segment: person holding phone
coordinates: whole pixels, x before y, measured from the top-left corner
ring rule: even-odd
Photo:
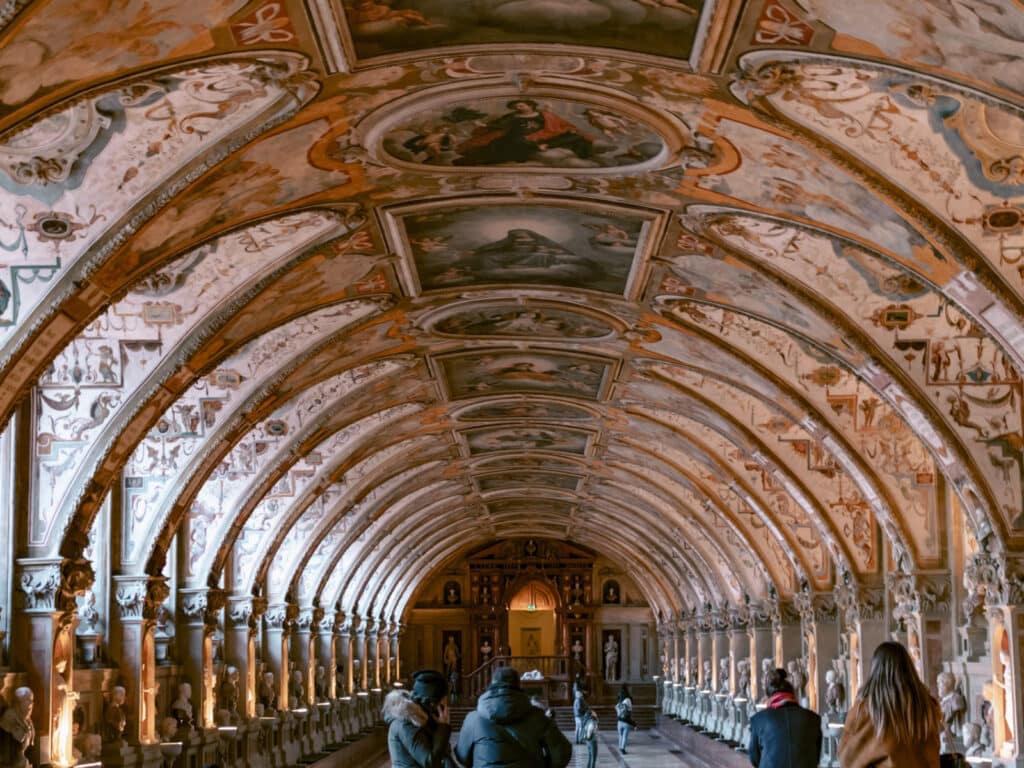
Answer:
[[[451,728],[448,701],[449,688],[443,673],[433,670],[414,672],[412,690],[394,690],[387,695],[382,712],[385,721],[388,725],[388,746],[393,768],[445,768],[449,765]]]

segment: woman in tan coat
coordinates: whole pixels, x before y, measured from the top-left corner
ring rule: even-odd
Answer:
[[[939,706],[919,677],[907,650],[899,643],[885,642],[874,653],[868,677],[861,687],[857,698],[847,717],[839,746],[839,760],[841,768],[940,768],[939,752],[940,714]]]

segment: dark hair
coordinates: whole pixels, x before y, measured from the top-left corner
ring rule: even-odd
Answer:
[[[776,668],[768,673],[766,681],[766,693],[770,696],[780,692],[793,694],[795,691],[788,679],[788,674],[787,670],[780,668]]]
[[[900,744],[918,744],[926,741],[940,730],[939,707],[920,677],[906,648],[899,643],[888,641],[879,645],[873,656],[869,673],[858,694],[857,703],[865,707],[877,732],[884,738],[891,739]]]
[[[632,698],[627,684],[622,684],[618,693],[618,701],[622,701],[627,698]]]

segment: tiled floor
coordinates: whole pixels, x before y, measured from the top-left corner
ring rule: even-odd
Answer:
[[[674,743],[654,732],[645,730],[631,733],[626,755],[619,753],[617,735],[613,732],[600,732],[599,737],[598,759],[595,768],[694,768],[698,765],[684,759]],[[584,768],[587,764],[587,746],[575,746],[573,762],[569,765],[573,768]],[[571,740],[572,734],[567,734]]]

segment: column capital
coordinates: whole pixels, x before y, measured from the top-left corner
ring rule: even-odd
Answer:
[[[203,587],[194,589],[179,589],[179,606],[181,614],[189,626],[204,626],[212,629],[217,625],[220,612],[228,605],[228,597],[225,590],[218,588]]]
[[[794,597],[794,606],[799,616],[802,625],[813,625],[818,623],[836,620],[838,612],[835,596],[831,593],[813,593],[808,588],[798,592]]]
[[[266,599],[245,595],[241,596],[228,596],[226,616],[228,626],[235,628],[247,627],[251,631],[257,630],[260,617],[266,612],[267,606]]]
[[[161,607],[170,595],[170,590],[165,576],[114,575],[114,601],[118,608],[120,620],[124,622],[156,622]]]
[[[294,629],[299,632],[308,633],[312,631],[313,627],[317,625],[323,614],[323,610],[314,606],[304,606],[297,609],[297,614],[294,620]]]
[[[873,621],[882,619],[884,614],[885,590],[881,588],[871,587],[856,583],[852,578],[846,578],[841,584],[837,584],[833,592],[833,597],[836,608],[836,612],[846,629],[852,631],[863,621]],[[889,575],[901,580],[904,574],[894,573]]]
[[[298,615],[298,607],[293,604],[287,603],[276,603],[268,606],[264,618],[267,628],[273,630],[290,631]]]
[[[90,562],[84,559],[54,558],[24,558],[16,561],[17,583],[16,594],[20,608],[29,614],[62,614],[62,622],[71,622],[78,608],[75,598],[85,594],[96,579]]]
[[[985,608],[1004,608],[1024,605],[1024,562],[1017,559],[1011,559],[1003,554],[995,554],[983,549],[967,559],[963,579],[966,594],[964,600],[964,609],[968,619]]]

